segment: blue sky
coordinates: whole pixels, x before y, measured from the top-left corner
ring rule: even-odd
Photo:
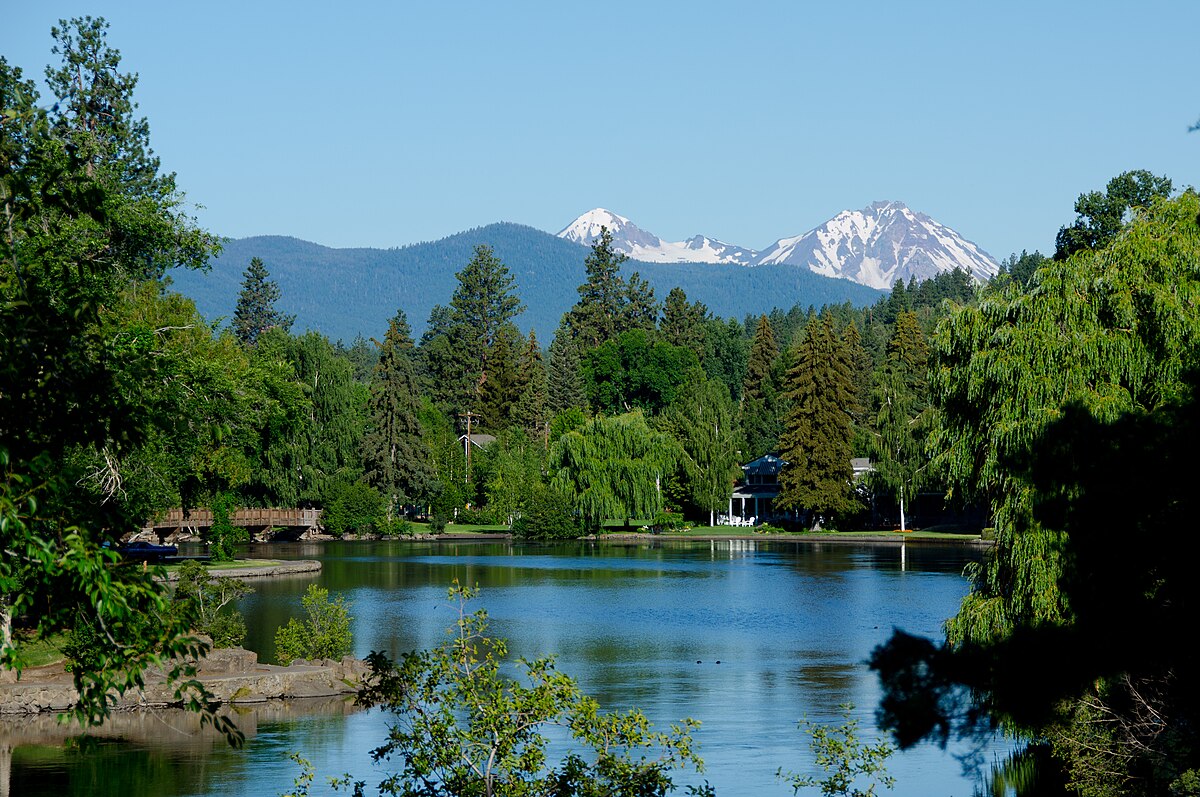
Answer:
[[[843,209],[896,198],[954,228],[1000,259],[1021,248],[1051,250],[1057,228],[1073,219],[1073,200],[1124,170],[1142,168],[1170,176],[1178,187],[1199,183],[1200,134],[1185,131],[1200,115],[1195,76],[1200,2],[821,3],[344,2],[126,2],[39,2],[9,3],[0,18],[0,54],[35,76],[51,61],[49,29],[61,16],[102,15],[111,23],[110,42],[141,77],[137,96],[164,166],[176,172],[203,225],[223,235],[287,234],[332,246],[398,246],[498,221],[513,221],[555,232],[590,207],[605,206],[670,241],[700,233],[754,249],[814,227]]]

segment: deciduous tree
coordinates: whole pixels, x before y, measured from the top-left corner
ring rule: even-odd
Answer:
[[[593,418],[577,429],[564,434],[551,446],[550,467],[553,486],[575,496],[576,506],[588,531],[596,530],[604,519],[653,518],[662,508],[662,481],[679,457],[678,445],[670,436],[650,429],[641,410],[621,415]]]

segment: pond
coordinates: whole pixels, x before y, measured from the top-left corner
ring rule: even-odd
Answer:
[[[274,629],[300,612],[300,597],[311,582],[345,595],[353,604],[356,655],[380,649],[393,654],[437,644],[457,617],[445,594],[453,579],[482,588],[477,605],[488,610],[494,635],[506,637],[514,656],[556,655],[558,666],[609,709],[639,707],[660,727],[687,716],[704,723],[696,734],[707,771],[678,773],[676,784],[711,782],[719,795],[791,795],[791,789],[775,776],[778,769],[811,772],[812,755],[797,720],[835,723],[841,704],[852,703],[865,734],[873,735],[878,682],[863,662],[897,628],[935,637],[968,588],[961,569],[980,554],[974,547],[923,543],[859,545],[752,541],[659,541],[622,544],[581,542],[547,545],[500,542],[359,542],[254,546],[249,556],[322,560],[320,575],[253,582],[257,592],[241,602],[250,631],[246,646],[272,661]],[[155,795],[245,795],[271,797],[289,790],[298,771],[287,755],[296,751],[313,762],[321,785],[327,776],[349,773],[373,787],[387,770],[371,763],[369,751],[383,741],[389,718],[380,711],[348,711],[335,701],[247,713],[248,742],[242,751],[229,750],[209,735],[191,735],[168,720],[154,720],[162,730],[118,733],[125,741],[65,749],[18,738],[11,751],[11,795]],[[894,795],[971,795],[976,773],[965,772],[960,758],[972,751],[985,767],[1004,755],[1008,747],[1000,740],[975,751],[921,747],[892,757],[888,768],[897,779]]]

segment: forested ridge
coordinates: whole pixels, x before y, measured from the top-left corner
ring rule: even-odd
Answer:
[[[193,298],[204,316],[210,319],[229,318],[242,272],[251,258],[260,256],[282,288],[281,308],[297,316],[297,328],[317,330],[334,340],[350,341],[358,335],[379,337],[397,308],[405,310],[419,336],[432,306],[446,302],[454,287],[454,275],[470,257],[475,246],[485,242],[511,269],[527,310],[516,319],[519,328],[548,340],[562,315],[576,300],[574,287],[582,281],[586,247],[527,226],[499,222],[438,240],[391,249],[333,249],[293,238],[265,236],[227,241],[207,272],[173,271],[176,289]],[[860,307],[875,301],[880,292],[851,282],[819,276],[799,267],[784,266],[745,267],[727,264],[665,264],[630,262],[626,271],[639,271],[661,297],[676,285],[703,302],[719,317],[738,317],[796,304],[820,306],[848,301]]]
[[[292,332],[304,319],[269,252],[241,251],[237,280],[220,282],[230,312],[214,323],[168,283],[205,268],[219,241],[187,215],[175,177],[160,165],[132,98],[137,77],[123,72],[102,20],[84,18],[58,26],[47,99],[16,68],[0,58],[0,236],[0,667],[20,671],[31,643],[65,630],[91,633],[95,657],[73,662],[83,722],[102,721],[110,692],[136,688],[148,667],[205,649],[149,571],[119,565],[112,544],[169,507],[314,506],[333,535],[404,535],[418,522],[436,530],[452,519],[505,526],[520,537],[577,537],[612,521],[670,527],[706,520],[725,507],[740,464],[771,451],[787,461],[780,500],[795,528],[846,529],[901,524],[920,492],[978,508],[997,541],[993,555],[971,573],[972,589],[941,641],[897,635],[872,658],[886,686],[881,715],[902,744],[1007,729],[1028,743],[1009,768],[1018,794],[1200,794],[1200,713],[1191,630],[1197,606],[1194,560],[1196,396],[1200,334],[1200,197],[1146,171],[1127,172],[1080,198],[1052,256],[1013,254],[993,283],[978,287],[961,271],[895,289],[869,304],[846,300],[716,313],[700,291],[656,282],[652,272],[614,252],[607,230],[590,249],[531,238],[574,259],[557,274],[559,309],[546,329],[520,325],[544,295],[526,293],[519,253],[504,249],[507,226],[466,233],[438,257],[402,250],[447,279],[415,324],[396,295],[378,289],[387,331],[332,342],[328,331]],[[314,277],[329,266],[294,242],[295,260]],[[850,473],[851,457],[870,457],[876,470],[859,482]],[[204,695],[174,672],[200,709]],[[487,436],[464,448],[466,431]]]

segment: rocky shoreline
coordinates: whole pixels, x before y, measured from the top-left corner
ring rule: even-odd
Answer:
[[[340,696],[356,693],[368,671],[366,662],[347,656],[341,660],[297,661],[287,666],[259,664],[256,653],[240,648],[214,650],[197,662],[197,678],[219,703],[230,705],[285,699]],[[59,664],[47,667],[26,669],[19,681],[0,684],[0,715],[35,714],[67,711],[79,699],[70,674]],[[113,707],[117,711],[177,707],[183,705],[161,672],[150,672],[144,687],[118,697]]]

